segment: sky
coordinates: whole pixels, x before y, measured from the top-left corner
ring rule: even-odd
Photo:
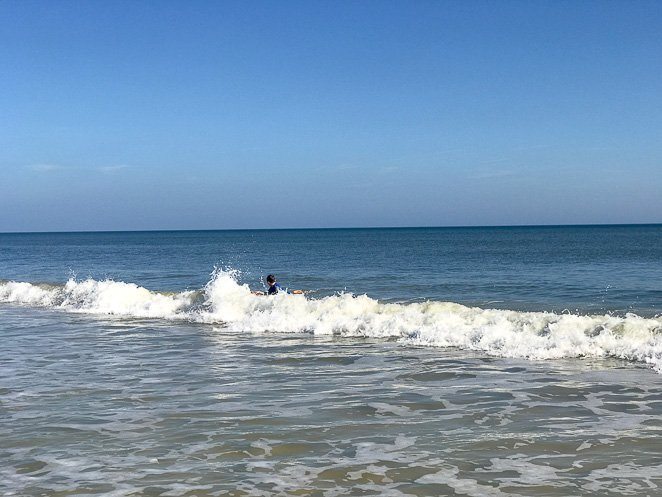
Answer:
[[[459,226],[662,222],[662,2],[654,1],[225,1],[56,1],[6,0],[0,3],[0,231],[42,231],[406,226]]]

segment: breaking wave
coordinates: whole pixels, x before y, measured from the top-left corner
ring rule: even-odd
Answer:
[[[73,312],[222,324],[223,328],[235,331],[334,334],[346,336],[396,338],[412,344],[480,351],[497,356],[536,359],[551,359],[581,357],[615,357],[649,364],[658,372],[662,373],[662,317],[646,318],[631,313],[625,316],[561,314],[545,312],[523,312],[470,307],[450,302],[432,301],[406,304],[384,303],[364,295],[342,294],[315,299],[300,295],[279,294],[268,298],[254,295],[246,284],[238,284],[236,272],[217,270],[202,290],[176,293],[155,292],[131,283],[109,280],[70,280],[62,286],[42,285],[12,281],[0,282],[0,302],[56,308]]]

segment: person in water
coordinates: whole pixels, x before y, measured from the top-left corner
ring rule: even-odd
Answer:
[[[276,280],[275,276],[273,274],[269,274],[266,278],[266,282],[268,286],[267,295],[272,295],[276,294],[280,291],[284,291],[280,285]]]
[[[280,292],[287,293],[276,280],[275,276],[273,274],[269,274],[266,278],[266,282],[268,286],[267,292],[253,292],[257,295],[274,295]],[[303,294],[303,290],[294,290],[290,293],[295,294]]]

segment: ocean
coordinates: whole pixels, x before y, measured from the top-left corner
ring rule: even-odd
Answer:
[[[662,496],[662,225],[472,228],[409,228],[0,234],[0,496],[231,496],[450,495],[485,496]],[[305,295],[254,296],[272,272],[284,288],[305,290]]]

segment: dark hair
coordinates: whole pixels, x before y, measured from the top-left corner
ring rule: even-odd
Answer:
[[[266,278],[267,283],[271,284],[275,283],[276,279],[274,275],[273,274],[269,274]]]

